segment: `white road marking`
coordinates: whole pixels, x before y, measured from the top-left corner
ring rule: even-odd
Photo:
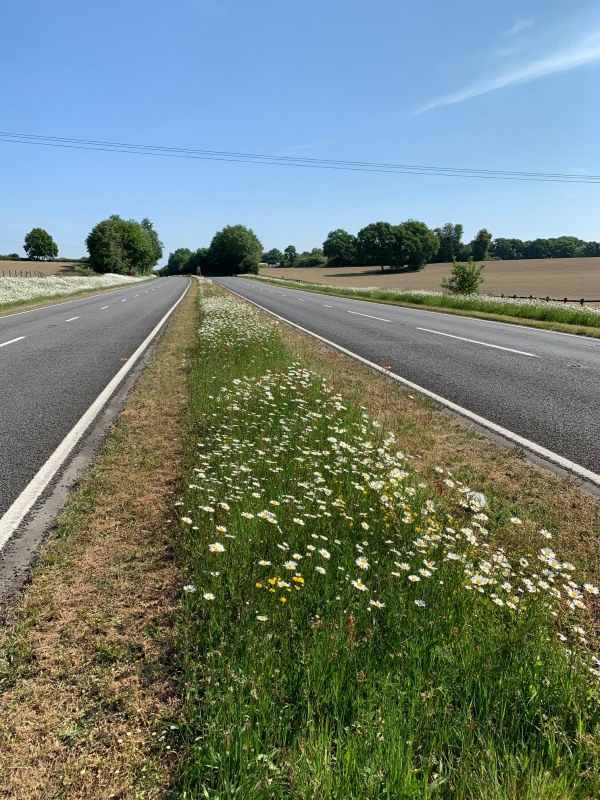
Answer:
[[[109,307],[110,306],[103,306],[105,307],[101,307],[100,310],[103,310]]]
[[[51,481],[122,381],[135,365],[153,339],[172,313],[183,299],[191,284],[191,280],[181,296],[163,317],[100,394],[71,430],[6,512],[0,519],[0,552]]]
[[[391,322],[390,320],[381,318],[366,314],[363,314],[359,312],[349,311],[346,312],[348,313],[364,317],[366,317],[377,320],[387,322]]]
[[[306,300],[299,298],[297,299],[301,302],[306,302]]]
[[[127,298],[123,299],[122,298],[121,302],[126,302]]]
[[[134,295],[134,297],[139,297],[139,294],[135,294],[137,295]]]
[[[527,352],[505,347],[483,342],[438,331],[418,327],[417,330],[423,331],[452,338],[496,349],[498,349],[530,357],[541,357],[538,355]]]
[[[66,322],[70,322],[79,319],[79,318],[77,315],[76,317],[70,318],[66,320]]]
[[[27,337],[24,336],[22,336],[5,342],[1,344],[0,343],[0,347],[3,347],[23,339]]]
[[[332,306],[331,305],[323,304],[324,307],[328,308],[332,308]]]
[[[392,379],[456,412],[457,413],[498,434],[529,451],[595,485],[600,487],[600,475],[593,472],[584,467],[525,438],[435,393],[396,374],[325,338],[295,323],[228,288],[231,293],[249,302],[287,324],[317,339]]]

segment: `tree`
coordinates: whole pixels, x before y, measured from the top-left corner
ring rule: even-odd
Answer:
[[[143,218],[140,224],[147,236],[152,247],[155,258],[155,264],[163,257],[163,243],[159,240],[157,232],[154,230],[152,222],[147,218]]]
[[[492,257],[504,260],[511,260],[518,259],[523,257],[524,245],[523,241],[519,239],[498,238],[494,240],[491,245],[490,252]]]
[[[396,235],[393,226],[386,222],[376,222],[368,225],[359,231],[357,237],[357,257],[363,264],[380,266],[382,271],[385,265],[392,265],[396,263]]]
[[[210,261],[209,252],[209,248],[203,247],[205,248],[198,248],[192,255],[187,265],[186,270],[186,274],[196,274],[200,268],[200,274],[204,274],[209,268]]]
[[[583,247],[583,255],[589,257],[596,257],[600,256],[600,242],[591,241],[586,243]]]
[[[191,250],[187,248],[179,248],[170,254],[166,265],[161,272],[162,275],[173,275],[188,274],[189,270],[189,263],[193,255]]]
[[[24,245],[24,249],[30,259],[41,260],[56,258],[58,254],[58,247],[48,232],[40,228],[34,228],[25,236]]]
[[[412,269],[419,269],[437,253],[439,245],[439,241],[434,231],[430,230],[425,223],[414,220],[409,220],[394,227],[395,240],[395,251],[392,263],[399,265],[407,264]]]
[[[329,233],[323,245],[323,255],[328,258],[328,264],[332,266],[348,266],[356,263],[357,251],[357,237],[349,233],[342,229],[337,229]]]
[[[442,263],[449,262],[459,255],[459,250],[463,233],[463,226],[459,224],[446,223],[443,227],[434,229],[434,232],[438,238],[439,242],[439,247],[434,261]]]
[[[551,250],[548,239],[538,239],[531,241],[524,242],[523,258],[527,259],[550,258],[551,256]]]
[[[480,229],[471,243],[471,250],[472,258],[476,260],[484,260],[489,257],[489,250],[492,239],[492,234],[486,229]]]
[[[443,278],[441,284],[442,288],[444,288],[455,294],[471,294],[477,292],[479,286],[484,280],[481,275],[484,265],[477,267],[471,256],[467,263],[462,263],[454,259],[450,278]]]
[[[227,226],[215,234],[211,242],[208,254],[209,263],[207,270],[218,275],[228,275],[238,273],[257,273],[263,250],[261,243],[252,230],[241,225]]]
[[[263,254],[261,258],[261,262],[271,265],[278,266],[283,260],[283,254],[278,248],[274,248],[269,251]]]
[[[283,259],[282,266],[293,267],[296,263],[298,259],[298,255],[295,246],[290,245],[284,249]]]
[[[157,248],[147,230],[139,223],[133,220],[124,220],[117,215],[113,215],[95,226],[86,239],[86,243],[90,257],[89,264],[92,269],[101,273],[113,272],[119,274],[129,274],[132,269],[142,274],[149,274],[156,263]]]

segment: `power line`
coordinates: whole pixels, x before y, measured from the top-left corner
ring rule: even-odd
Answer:
[[[77,149],[149,156],[271,165],[335,170],[403,174],[426,175],[441,177],[458,177],[484,179],[593,184],[600,183],[600,175],[580,175],[564,173],[551,173],[464,168],[388,163],[281,156],[230,151],[221,151],[161,146],[35,135],[0,131],[0,141],[4,142],[70,149]]]

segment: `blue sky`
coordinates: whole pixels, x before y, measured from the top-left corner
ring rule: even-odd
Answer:
[[[392,0],[307,0],[303,2],[220,0],[107,0],[102,4],[58,0],[52,2],[7,3],[3,9],[0,98],[1,130],[38,135],[287,156],[584,175],[600,175],[600,3],[555,0],[506,0],[502,3],[430,0],[407,4]],[[111,214],[152,220],[168,252],[178,247],[207,247],[214,233],[228,223],[251,226],[267,249],[295,244],[299,251],[321,245],[329,230],[341,227],[353,233],[372,221],[419,219],[434,227],[449,222],[464,224],[466,241],[484,226],[496,236],[532,238],[569,234],[600,241],[600,185],[504,181],[339,171],[153,157],[0,142],[0,252],[21,252],[19,244],[32,226],[44,227],[53,235],[64,257],[85,254],[85,239],[94,224]]]

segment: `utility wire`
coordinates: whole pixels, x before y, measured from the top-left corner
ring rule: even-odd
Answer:
[[[574,174],[476,169],[404,164],[310,158],[172,147],[46,136],[0,131],[0,142],[5,142],[71,149],[77,149],[163,157],[298,167],[318,169],[404,174],[427,175],[442,177],[460,177],[484,179],[593,184],[600,183],[600,175],[578,175]]]

